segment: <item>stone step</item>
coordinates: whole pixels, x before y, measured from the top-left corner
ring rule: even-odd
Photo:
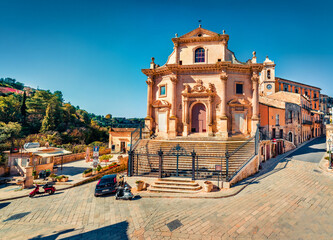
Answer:
[[[179,178],[175,178],[170,177],[168,178],[157,179],[159,180],[156,182],[165,182],[178,183],[187,184],[191,184],[195,183],[196,185],[195,181],[194,181],[190,179]]]
[[[153,184],[149,187],[152,189],[164,189],[181,190],[189,190],[194,191],[202,189],[200,188],[202,187],[198,185],[198,184],[194,186],[182,185],[176,185],[160,184]]]
[[[177,193],[190,194],[197,193],[201,192],[201,189],[197,190],[193,190],[177,189],[169,189],[163,188],[165,189],[159,188],[154,188],[148,187],[148,191],[152,192],[161,193]]]

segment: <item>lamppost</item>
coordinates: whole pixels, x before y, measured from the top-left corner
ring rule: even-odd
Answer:
[[[332,169],[332,165],[331,152],[331,147],[332,141],[330,137],[327,142],[328,142],[329,149],[328,153],[329,151],[329,165],[328,169]]]

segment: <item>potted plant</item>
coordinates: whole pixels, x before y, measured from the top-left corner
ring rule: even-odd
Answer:
[[[92,175],[92,173],[93,169],[91,168],[84,170],[83,175],[83,177],[87,177]]]
[[[138,191],[142,191],[144,186],[144,182],[141,180],[140,180],[136,181],[137,192]]]
[[[101,172],[102,170],[102,168],[99,164],[96,169],[98,171],[96,172]]]
[[[67,182],[69,178],[68,176],[62,175],[61,183],[62,182]]]
[[[208,181],[205,181],[204,184],[204,188],[205,192],[211,192],[212,188],[213,190],[213,186],[212,182]]]
[[[57,179],[56,180],[57,175],[56,174],[52,174],[49,176],[54,183]]]
[[[55,178],[57,182],[61,182],[61,181],[63,177],[64,176],[56,176]]]
[[[33,179],[37,179],[38,177],[37,172],[35,171],[32,172]]]

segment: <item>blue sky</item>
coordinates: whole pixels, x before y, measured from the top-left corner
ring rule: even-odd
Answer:
[[[45,0],[41,1],[33,0],[28,1],[0,0],[0,77],[11,77],[30,86],[53,91],[58,90],[63,92],[65,100],[90,112],[104,115],[110,113],[114,116],[135,117],[146,117],[146,78],[141,72],[141,68],[149,68],[150,58],[154,57],[157,64],[164,65],[173,48],[171,39],[176,33],[182,35],[198,27],[198,20],[202,19],[202,27],[221,34],[224,28],[230,37],[229,47],[240,61],[245,61],[252,57],[252,51],[257,51],[258,62],[263,62],[267,54],[275,63],[277,76],[321,87],[323,93],[333,96],[331,73],[333,63],[332,32],[333,14],[333,3],[329,1],[176,1],[125,1]]]

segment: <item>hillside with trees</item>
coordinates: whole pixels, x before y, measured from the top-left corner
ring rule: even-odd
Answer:
[[[108,129],[111,127],[134,127],[142,123],[143,119],[112,118],[111,113],[104,116],[89,113],[78,106],[74,106],[70,103],[64,101],[61,91],[52,92],[48,90],[42,90],[29,88],[29,95],[25,91],[21,94],[7,93],[0,95],[0,150],[8,149],[12,146],[21,146],[26,142],[38,141],[42,145],[47,142],[51,145],[64,147],[74,152],[79,152],[84,150],[84,146],[96,143],[107,145],[108,139]],[[24,90],[24,84],[18,82],[14,79],[5,78],[1,78],[0,81],[1,86],[9,87],[21,90]]]

